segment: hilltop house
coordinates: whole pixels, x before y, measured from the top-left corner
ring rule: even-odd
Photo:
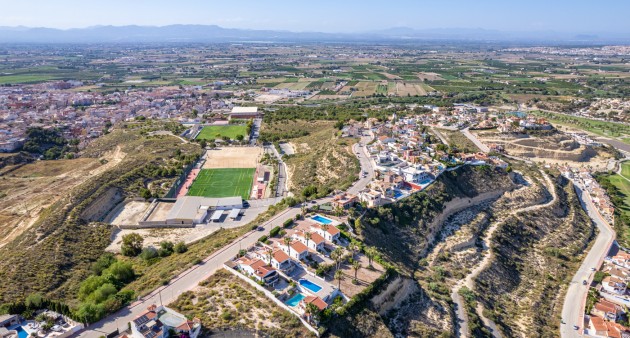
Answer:
[[[249,276],[260,282],[273,285],[278,279],[279,275],[274,267],[268,264],[264,261],[256,258],[252,259],[246,256],[243,256],[236,260],[237,267],[241,270],[244,274]]]
[[[200,320],[196,318],[191,321],[181,314],[162,305],[156,306],[155,304],[148,307],[146,312],[140,315],[130,322],[131,332],[131,337],[138,338],[164,338],[169,337],[169,331],[172,330],[183,336],[187,336],[191,338],[195,338],[199,335],[201,328]]]

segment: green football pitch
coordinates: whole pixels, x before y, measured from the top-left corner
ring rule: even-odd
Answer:
[[[187,195],[192,196],[217,197],[225,197],[240,196],[244,199],[249,200],[253,182],[255,170],[254,168],[230,168],[228,169],[202,169],[190,188]]]
[[[214,140],[226,136],[233,140],[236,140],[237,136],[240,135],[246,136],[247,132],[247,127],[244,125],[227,125],[223,126],[205,126],[196,138],[197,139]]]

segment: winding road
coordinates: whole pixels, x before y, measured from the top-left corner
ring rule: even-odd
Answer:
[[[593,277],[593,273],[592,268],[598,268],[609,251],[613,243],[615,236],[615,232],[596,209],[588,193],[582,189],[583,187],[574,182],[574,186],[583,208],[599,229],[599,233],[593,245],[569,285],[564,301],[562,312],[562,322],[560,326],[560,333],[562,338],[581,337],[583,332],[584,316],[585,303],[589,287]],[[587,285],[583,285],[584,280],[588,281]],[[578,327],[578,330],[573,328],[574,325]]]
[[[543,204],[535,205],[517,209],[510,212],[504,215],[499,215],[500,220],[493,223],[488,229],[482,240],[484,250],[488,251],[488,254],[484,256],[482,260],[465,278],[461,280],[452,288],[451,297],[456,306],[455,313],[459,323],[457,332],[459,337],[469,337],[469,331],[468,318],[466,312],[463,298],[458,292],[465,286],[472,291],[474,287],[474,279],[485,269],[491,264],[494,255],[489,248],[489,244],[499,225],[502,224],[504,219],[519,213],[537,210],[550,206],[557,200],[557,195],[555,186],[549,177],[542,171],[541,172],[547,183],[549,192],[551,192],[552,198]],[[492,329],[492,333],[494,337],[503,337],[492,321],[482,315],[482,311],[477,311],[484,324]],[[478,310],[483,310],[481,303],[478,303]],[[521,189],[528,189],[526,187]]]

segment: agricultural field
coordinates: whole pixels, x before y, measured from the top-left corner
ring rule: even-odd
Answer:
[[[355,91],[353,95],[354,96],[362,97],[366,97],[374,95],[376,93],[376,89],[378,85],[378,83],[372,82],[359,82],[355,87]]]
[[[226,125],[224,126],[205,126],[196,138],[200,140],[213,140],[220,139],[223,137],[227,137],[232,140],[236,140],[239,135],[246,137],[247,135],[247,127],[243,125]]]
[[[391,95],[403,97],[410,96],[424,96],[428,93],[423,87],[418,84],[398,81],[393,84],[389,89],[388,94]]]
[[[192,196],[217,197],[225,197],[240,196],[244,199],[249,199],[253,183],[255,168],[223,168],[221,169],[202,169],[192,184],[187,195]]]

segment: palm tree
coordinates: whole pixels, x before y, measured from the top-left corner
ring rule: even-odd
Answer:
[[[312,236],[311,233],[307,232],[304,235],[304,239],[305,237],[307,248],[309,243],[309,242]]]
[[[334,278],[338,280],[338,288],[341,292],[340,288],[340,284],[343,279],[344,279],[344,275],[342,271],[340,270],[336,270],[335,275],[334,273]]]
[[[325,234],[329,228],[329,225],[327,224],[323,224],[322,223],[321,228],[324,232]]]
[[[358,270],[362,267],[360,262],[357,260],[355,260],[352,265],[352,266],[354,270],[354,280],[357,281],[357,276]]]
[[[286,238],[285,236],[283,240],[287,247],[287,252],[290,253],[290,249],[289,246],[291,242],[291,238],[287,237]]]
[[[267,252],[268,264],[271,265],[272,254],[272,250],[271,248],[267,248],[266,251]]]
[[[375,257],[377,253],[375,248],[373,247],[366,247],[365,249],[365,253],[368,258],[369,262],[369,267],[373,268],[372,261],[374,257]]]
[[[359,249],[358,245],[354,244],[350,244],[348,247],[348,249],[351,253],[352,255],[353,260],[354,258],[356,253]]]
[[[336,247],[331,254],[331,258],[336,262],[336,268],[339,269],[340,263],[343,256],[343,249],[340,247]]]

